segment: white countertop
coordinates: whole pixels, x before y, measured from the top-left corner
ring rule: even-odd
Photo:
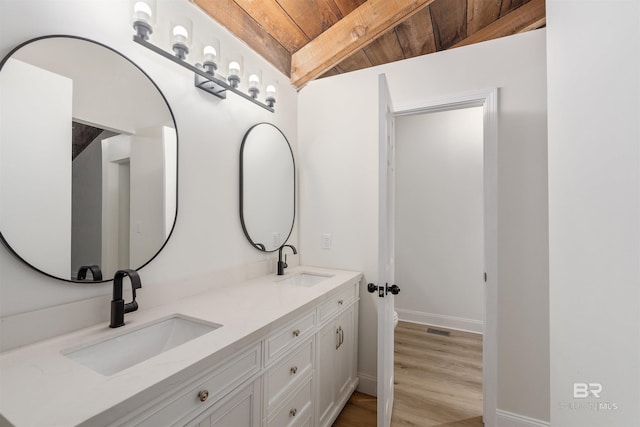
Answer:
[[[0,354],[0,414],[15,426],[67,426],[78,425],[99,414],[109,411],[104,417],[105,421],[120,413],[124,415],[136,406],[136,395],[144,391],[144,401],[160,395],[181,382],[259,339],[264,335],[330,296],[336,289],[361,277],[361,273],[301,266],[289,269],[285,276],[268,275],[239,284],[219,287],[205,293],[146,310],[143,299],[139,298],[140,310],[125,314],[125,326],[113,329],[106,323],[77,331]],[[111,376],[104,376],[65,356],[64,351],[104,340],[124,333],[133,328],[175,314],[179,314],[222,325],[222,327]],[[303,272],[334,275],[312,287],[305,287],[279,283],[283,279]]]

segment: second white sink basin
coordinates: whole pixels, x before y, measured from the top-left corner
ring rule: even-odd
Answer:
[[[222,326],[216,324],[176,315],[165,319],[142,326],[123,334],[77,350],[71,350],[63,353],[68,357],[83,365],[88,367],[99,373],[107,376],[112,375],[214,330]]]
[[[334,276],[331,275],[326,275],[311,273],[301,273],[279,281],[279,283],[295,285],[295,286],[310,287],[315,285]]]

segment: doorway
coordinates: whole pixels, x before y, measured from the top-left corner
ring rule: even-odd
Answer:
[[[485,425],[495,425],[497,400],[497,227],[497,125],[498,89],[488,89],[465,94],[426,101],[417,104],[395,107],[394,117],[442,111],[447,111],[475,107],[482,107],[483,139],[483,205],[484,247],[484,282],[483,309],[482,362],[483,417]],[[380,220],[380,233],[386,233],[386,229],[395,229],[395,223]],[[380,175],[384,174],[388,161],[386,157],[380,159]],[[387,368],[378,364],[378,378],[385,378]],[[378,329],[378,344],[384,339],[384,330]],[[381,156],[385,156],[385,151],[381,151]]]
[[[405,115],[396,118],[395,263],[395,279],[402,286],[403,296],[396,301],[396,309],[401,319],[417,323],[482,333],[483,317],[484,230],[483,217],[483,115],[482,106],[469,108]]]
[[[484,302],[483,107],[468,108],[403,115],[395,118],[395,280],[402,288],[402,296],[396,300],[395,308],[401,320],[395,331],[395,398],[392,425],[416,423],[426,425],[455,424],[464,421],[465,425],[482,426],[482,334]]]

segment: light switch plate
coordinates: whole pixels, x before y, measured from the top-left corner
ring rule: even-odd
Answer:
[[[326,233],[322,235],[322,248],[325,249],[331,249],[332,242],[332,238],[331,234]]]

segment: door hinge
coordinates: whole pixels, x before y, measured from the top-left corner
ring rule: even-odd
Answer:
[[[484,272],[484,281],[486,284],[487,280],[487,274],[488,273]]]

